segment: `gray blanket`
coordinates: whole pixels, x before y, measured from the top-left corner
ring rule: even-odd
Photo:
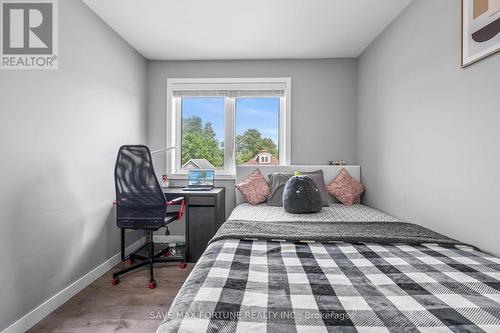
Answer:
[[[303,223],[299,222],[279,222],[265,223],[254,221],[248,221],[230,220],[222,225],[210,243],[224,239],[247,239],[297,241],[332,242],[338,241],[352,243],[368,243],[389,244],[402,243],[410,245],[416,245],[428,243],[433,243],[441,245],[468,245],[428,229],[414,224],[401,222],[334,222],[330,223],[316,222]]]

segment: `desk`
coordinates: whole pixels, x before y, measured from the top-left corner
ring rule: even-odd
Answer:
[[[185,244],[186,258],[188,262],[196,262],[207,247],[208,243],[225,220],[225,188],[221,187],[214,188],[206,191],[184,191],[179,187],[163,188],[165,196],[169,200],[179,197],[184,197],[186,206],[184,215],[185,223]]]

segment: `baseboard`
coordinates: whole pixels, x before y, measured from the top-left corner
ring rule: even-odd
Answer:
[[[23,333],[32,327],[79,292],[104,274],[121,261],[121,254],[118,253],[64,289],[46,301],[24,316],[2,331],[1,333]],[[127,254],[135,250],[146,242],[146,237],[143,237],[127,247]]]

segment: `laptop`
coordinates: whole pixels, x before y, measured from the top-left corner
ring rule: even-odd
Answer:
[[[188,186],[182,189],[184,191],[204,191],[211,190],[214,186],[214,182],[215,170],[206,170],[195,169],[189,170],[188,177]]]

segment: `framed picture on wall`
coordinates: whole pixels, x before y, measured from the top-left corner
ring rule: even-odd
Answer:
[[[462,0],[462,67],[466,67],[499,51],[500,51],[500,0]]]

